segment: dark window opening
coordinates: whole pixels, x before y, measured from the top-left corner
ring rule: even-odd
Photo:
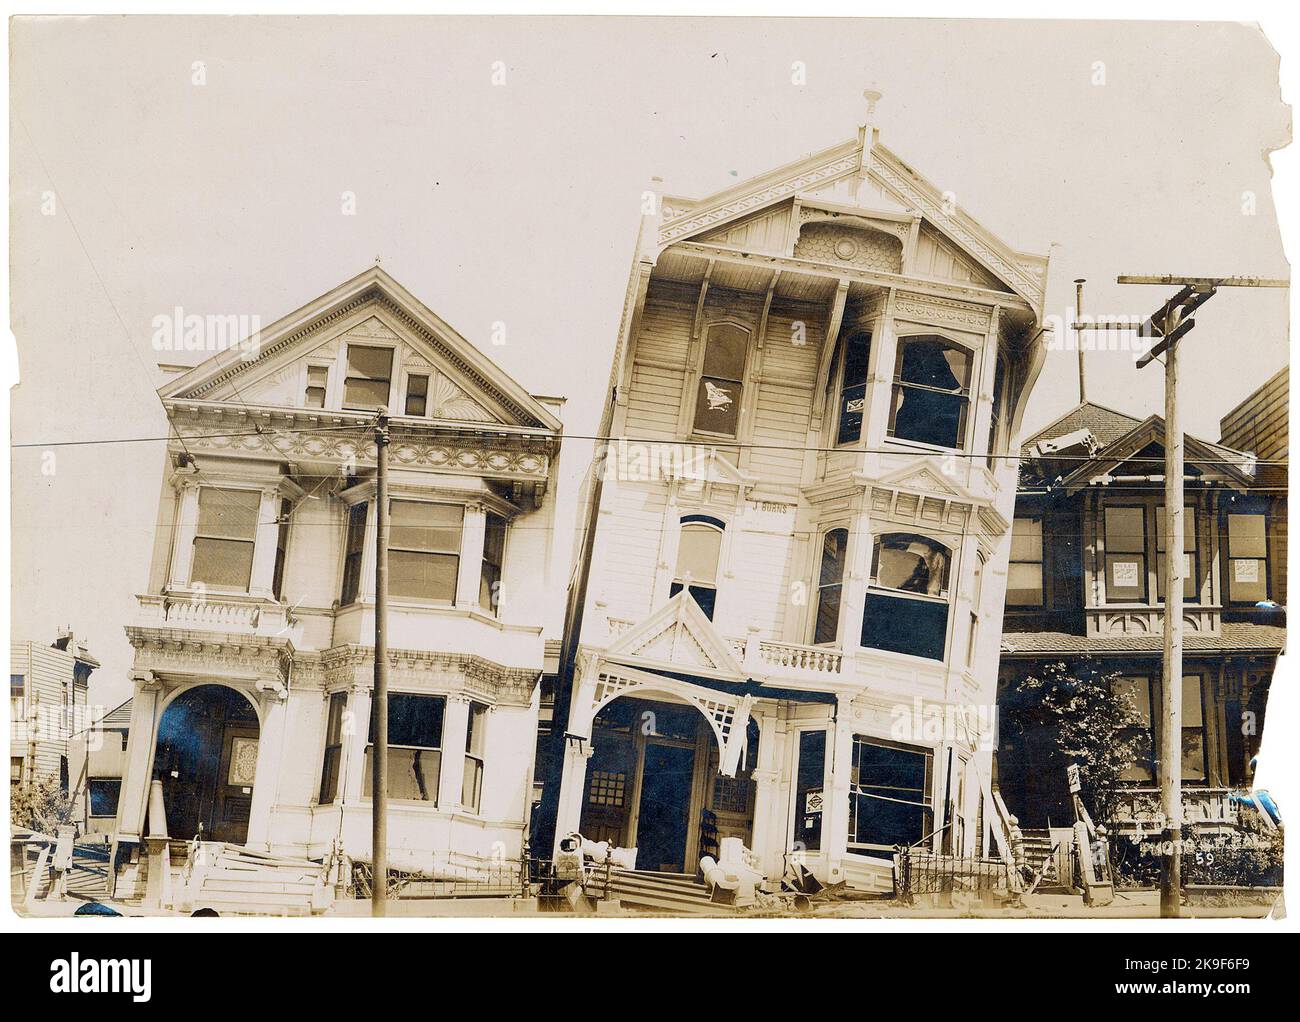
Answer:
[[[388,752],[387,795],[394,799],[431,802],[437,802],[445,701],[443,697],[391,692],[388,697]],[[363,777],[363,793],[369,794],[372,784],[373,744],[367,744]],[[369,729],[369,741],[374,742],[374,716],[372,707]]]
[[[121,783],[120,779],[103,779],[93,778],[88,780],[89,812],[90,817],[115,817],[117,812]]]
[[[345,543],[344,568],[340,604],[346,606],[354,603],[360,593],[361,570],[368,506],[367,502],[361,502],[349,507]]]
[[[484,545],[480,581],[479,603],[482,608],[496,614],[499,608],[503,561],[506,536],[506,520],[501,516],[489,511],[486,515]]]
[[[824,810],[824,795],[826,736],[825,730],[808,730],[799,733],[798,758],[796,778],[796,798],[794,828],[794,840],[797,846],[809,851],[819,850]]]
[[[331,694],[328,709],[321,781],[318,802],[323,805],[332,803],[337,797],[341,762],[344,714],[347,702],[347,692],[340,691]]]
[[[405,402],[405,415],[421,417],[425,416],[427,412],[427,404],[429,380],[428,375],[412,375],[407,377],[407,386]]]
[[[971,379],[972,355],[968,349],[935,335],[899,338],[889,426],[890,437],[961,450],[964,446]]]
[[[895,533],[878,536],[874,545],[871,578],[864,609],[861,644],[866,647],[940,660],[945,657],[948,616],[948,584],[950,553],[945,547],[925,537],[913,534]]]
[[[896,745],[854,735],[850,787],[849,847],[882,850],[899,846],[912,846],[929,836],[933,829],[933,812],[931,794],[932,753],[926,749]]]
[[[842,596],[842,588],[847,548],[848,530],[841,528],[828,531],[824,537],[819,578],[813,643],[817,644],[834,642],[838,636],[838,625]]]
[[[861,438],[864,413],[871,334],[859,330],[849,337],[844,345],[844,364],[841,382],[838,415],[837,445],[855,443]]]

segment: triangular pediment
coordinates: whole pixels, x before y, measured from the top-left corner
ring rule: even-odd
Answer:
[[[871,481],[871,486],[914,493],[924,496],[934,496],[968,502],[976,502],[976,498],[952,476],[948,476],[928,463],[908,465],[901,469],[878,480]]]
[[[556,429],[561,425],[550,411],[386,273],[376,266],[258,332],[252,341],[232,346],[188,371],[159,390],[164,401],[199,401],[322,413],[357,410],[355,378],[359,372],[349,353],[367,347],[392,354],[380,377],[387,376],[386,402],[393,416],[459,423],[484,423]]]
[[[657,611],[644,621],[624,632],[607,649],[603,659],[629,666],[678,672],[734,681],[744,680],[747,676],[731,650],[730,643],[718,634],[712,623],[687,591],[683,590],[671,598]]]
[[[859,139],[838,145],[698,200],[666,197],[657,241],[661,249],[677,242],[696,241],[760,251],[774,251],[776,232],[766,221],[793,199],[892,216],[905,214],[921,216],[922,230],[918,245],[916,274],[954,280],[1018,295],[1039,311],[1044,304],[1047,258],[1015,251],[961,209],[952,196],[935,186],[879,143],[868,145],[861,134]]]
[[[1126,434],[1097,452],[1094,458],[1082,464],[1062,480],[1067,492],[1072,492],[1091,483],[1107,481],[1118,474],[1164,477],[1165,431],[1163,418],[1152,415]],[[1252,482],[1256,471],[1256,460],[1252,454],[1238,451],[1184,434],[1184,470],[1186,474],[1207,481],[1219,481],[1241,489]]]

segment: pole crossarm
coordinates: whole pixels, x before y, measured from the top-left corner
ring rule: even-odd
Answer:
[[[1239,287],[1289,288],[1290,280],[1249,276],[1199,277],[1168,275],[1119,275],[1116,279],[1118,284],[1161,285],[1184,285],[1198,288]]]

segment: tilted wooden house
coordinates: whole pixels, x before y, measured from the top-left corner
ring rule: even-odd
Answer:
[[[897,844],[991,855],[1006,836],[991,792],[991,724],[1021,415],[1045,355],[1041,321],[1047,262],[1003,243],[884,145],[870,123],[847,141],[699,200],[650,194],[629,282],[600,434],[611,438],[591,467],[583,497],[578,566],[571,589],[540,838],[545,843],[573,832],[636,849],[640,869],[688,873],[726,837],[740,837],[773,878],[798,861],[824,881],[890,886],[888,859]]]

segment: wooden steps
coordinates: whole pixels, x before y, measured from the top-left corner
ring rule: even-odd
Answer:
[[[842,871],[844,883],[849,889],[870,894],[891,897],[895,894],[895,879],[893,862],[889,860],[854,854],[848,854],[843,858]]]
[[[329,904],[330,896],[325,884],[325,865],[310,860],[273,855],[238,846],[215,843],[205,843],[196,847],[177,879],[175,907],[183,912],[210,909],[221,914],[250,914],[288,916],[301,916],[323,911]]]
[[[636,870],[613,870],[610,874],[608,888],[605,887],[603,872],[597,868],[594,878],[587,883],[587,893],[614,901],[633,909],[672,915],[732,915],[735,910],[729,906],[713,902],[707,889],[694,875]]]

